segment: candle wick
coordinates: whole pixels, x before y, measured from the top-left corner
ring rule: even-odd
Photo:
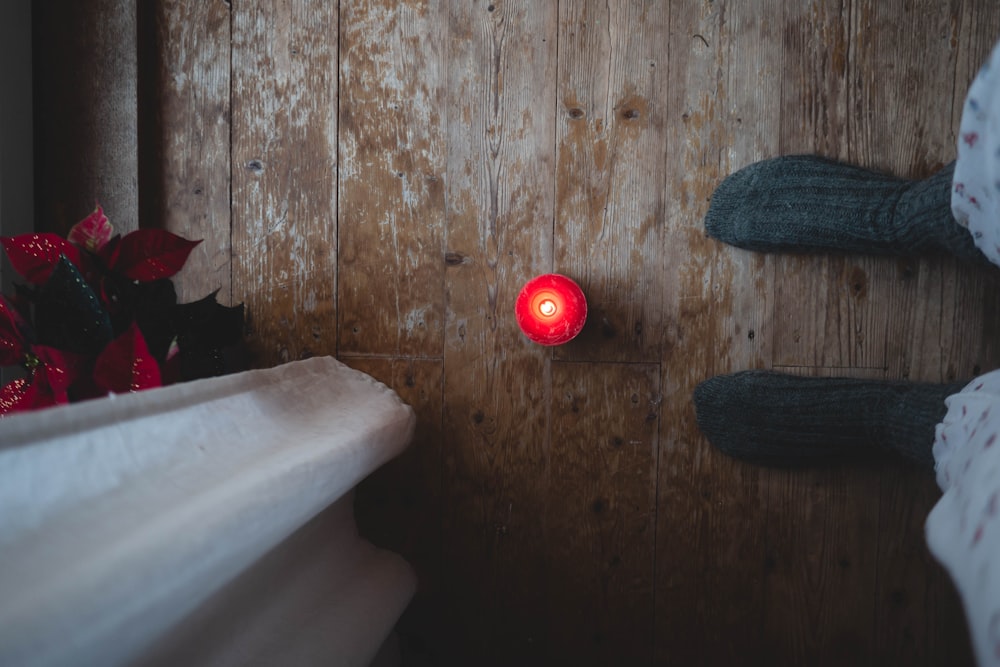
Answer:
[[[539,307],[540,311],[543,315],[549,316],[553,314],[556,310],[556,306],[554,302],[550,300],[545,300],[540,303]]]

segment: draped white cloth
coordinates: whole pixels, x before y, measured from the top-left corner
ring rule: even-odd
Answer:
[[[377,549],[357,537],[350,492],[361,479],[400,452],[412,437],[415,415],[389,388],[331,358],[317,358],[281,366],[18,415],[0,420],[0,665],[113,665],[129,663],[203,665],[293,664],[274,656],[295,659],[294,664],[369,665],[415,590],[415,573],[400,557]]]

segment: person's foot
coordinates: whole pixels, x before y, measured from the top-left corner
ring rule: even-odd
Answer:
[[[731,456],[757,463],[786,466],[819,464],[859,457],[882,451],[893,451],[925,468],[933,469],[932,448],[936,426],[946,414],[945,398],[961,390],[964,384],[929,384],[869,381],[846,378],[808,378],[766,371],[745,371],[711,378],[698,385],[693,396],[699,426],[712,445]]]
[[[730,245],[761,252],[839,251],[852,253],[914,256],[938,253],[950,253],[967,260],[979,261],[984,259],[967,230],[955,222],[950,205],[954,162],[925,180],[910,181],[816,156],[785,156],[752,164],[725,178],[713,194],[705,222],[708,235]]]

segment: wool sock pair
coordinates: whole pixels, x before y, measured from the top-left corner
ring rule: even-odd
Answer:
[[[815,156],[788,156],[756,163],[726,178],[713,195],[705,223],[708,235],[728,244],[760,252],[834,251],[865,254],[912,256],[949,252],[967,261],[985,261],[968,231],[953,220],[950,200],[954,163],[925,180],[909,181]],[[769,465],[810,465],[865,456],[877,451],[894,452],[920,466],[933,469],[932,449],[935,428],[947,411],[943,400],[964,385],[869,381],[844,378],[806,378],[765,371],[748,371],[710,378],[695,389],[694,399],[699,427],[713,445],[730,456]]]

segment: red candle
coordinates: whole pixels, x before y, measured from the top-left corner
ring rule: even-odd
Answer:
[[[518,295],[515,307],[515,313],[518,324],[523,332],[530,340],[543,345],[557,345],[565,343],[577,336],[584,326],[587,314],[587,302],[581,289],[571,278],[558,274],[545,274],[534,278],[525,284]]]

